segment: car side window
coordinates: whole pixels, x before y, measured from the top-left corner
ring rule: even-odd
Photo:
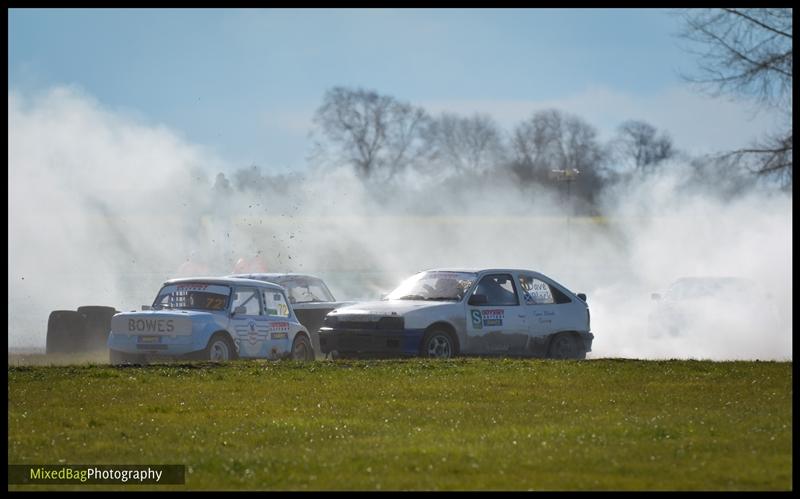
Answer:
[[[527,305],[546,304],[552,304],[555,302],[553,296],[550,286],[542,281],[533,277],[524,275],[520,275],[519,280],[525,302]]]
[[[257,290],[252,288],[238,288],[234,291],[232,310],[234,311],[239,307],[244,306],[246,310],[245,315],[262,315],[261,310],[261,306]]]
[[[487,306],[511,306],[520,305],[513,278],[510,274],[491,274],[483,277],[476,288],[473,294],[484,294],[487,298]]]
[[[329,301],[336,301],[327,288],[322,280],[309,278],[297,278],[278,283],[286,289],[288,297],[291,303],[331,302]]]
[[[266,315],[281,317],[289,317],[289,309],[284,296],[280,291],[270,290],[264,290],[263,292],[264,302],[266,306]]]
[[[550,285],[539,279],[525,275],[520,275],[519,280],[525,302],[527,305],[554,304],[571,303],[571,299],[555,287]]]

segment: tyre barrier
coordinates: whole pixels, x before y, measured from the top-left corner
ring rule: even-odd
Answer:
[[[46,345],[46,354],[69,353],[82,351],[84,332],[86,324],[86,319],[84,315],[76,311],[68,310],[59,310],[51,312],[48,322]]]
[[[83,315],[86,319],[86,323],[83,337],[84,341],[83,346],[86,351],[92,351],[105,350],[111,326],[111,319],[118,311],[113,307],[103,306],[82,306],[77,308],[77,312]]]
[[[48,321],[46,343],[46,354],[73,353],[78,353],[105,350],[107,341],[111,326],[111,318],[118,312],[114,307],[102,306],[82,306],[75,310],[58,310],[51,312]]]

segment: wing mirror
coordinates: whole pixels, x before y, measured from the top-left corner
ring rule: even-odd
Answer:
[[[239,306],[237,307],[236,307],[232,315],[246,315],[247,311],[246,307],[244,306]]]
[[[476,305],[476,306],[489,304],[488,303],[488,299],[486,295],[482,294],[474,294],[469,298],[468,303],[470,305]]]
[[[578,293],[576,296],[580,299],[585,302],[587,301],[587,297],[585,293]]]
[[[657,301],[661,300],[662,297],[661,294],[657,293],[652,293],[651,295],[651,299],[655,301]]]
[[[142,305],[141,308],[142,311],[147,311],[152,310],[152,307],[149,305]]]

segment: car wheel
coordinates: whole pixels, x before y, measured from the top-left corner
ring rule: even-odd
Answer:
[[[227,335],[218,333],[211,338],[205,351],[204,359],[216,362],[222,362],[234,359],[236,356],[235,348],[231,341]]]
[[[424,336],[421,347],[420,355],[424,357],[435,358],[452,358],[456,352],[455,343],[452,337],[448,332],[438,329],[433,329]]]
[[[585,358],[586,353],[584,348],[580,345],[578,343],[575,337],[571,334],[562,333],[557,335],[552,341],[549,350],[549,357],[557,359],[581,359]]]
[[[314,352],[308,337],[304,334],[297,334],[292,345],[291,356],[292,360],[307,361],[314,360]]]

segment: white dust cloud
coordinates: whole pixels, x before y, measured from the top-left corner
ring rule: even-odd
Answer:
[[[679,186],[686,173],[678,163],[670,166],[671,175],[605,193],[603,218],[569,217],[564,193],[522,188],[508,176],[488,174],[432,181],[412,173],[388,183],[364,185],[346,168],[315,167],[295,175],[269,177],[258,169],[231,164],[164,127],[148,124],[108,109],[75,90],[60,88],[33,97],[9,93],[9,348],[43,348],[48,312],[98,303],[128,310],[150,302],[162,280],[184,274],[224,275],[233,272],[238,260],[257,258],[271,271],[309,272],[324,277],[338,299],[373,299],[388,291],[411,272],[434,267],[518,267],[539,270],[589,298],[595,342],[591,357],[751,359],[791,359],[791,196],[757,191],[726,202],[709,193],[689,192]],[[779,327],[764,328],[757,318],[732,321],[724,306],[706,312],[709,323],[676,336],[650,337],[647,317],[654,305],[649,293],[662,292],[675,278],[696,275],[749,277],[768,288],[781,314]],[[223,171],[233,185],[226,188],[214,180]]]
[[[652,179],[631,192],[616,192],[608,208],[620,221],[627,241],[626,250],[630,276],[618,282],[596,283],[591,304],[595,319],[593,326],[599,336],[593,356],[612,356],[662,358],[759,359],[792,359],[791,216],[792,201],[789,196],[763,190],[756,190],[729,201],[721,201],[711,193],[686,193],[681,191],[680,180],[685,177],[685,170],[676,164],[673,174]],[[649,298],[651,293],[663,294],[672,282],[681,277],[737,277],[752,280],[739,296],[716,296],[694,299],[680,305],[694,319],[682,327],[679,336],[651,338],[653,326],[647,320],[657,304]]]

